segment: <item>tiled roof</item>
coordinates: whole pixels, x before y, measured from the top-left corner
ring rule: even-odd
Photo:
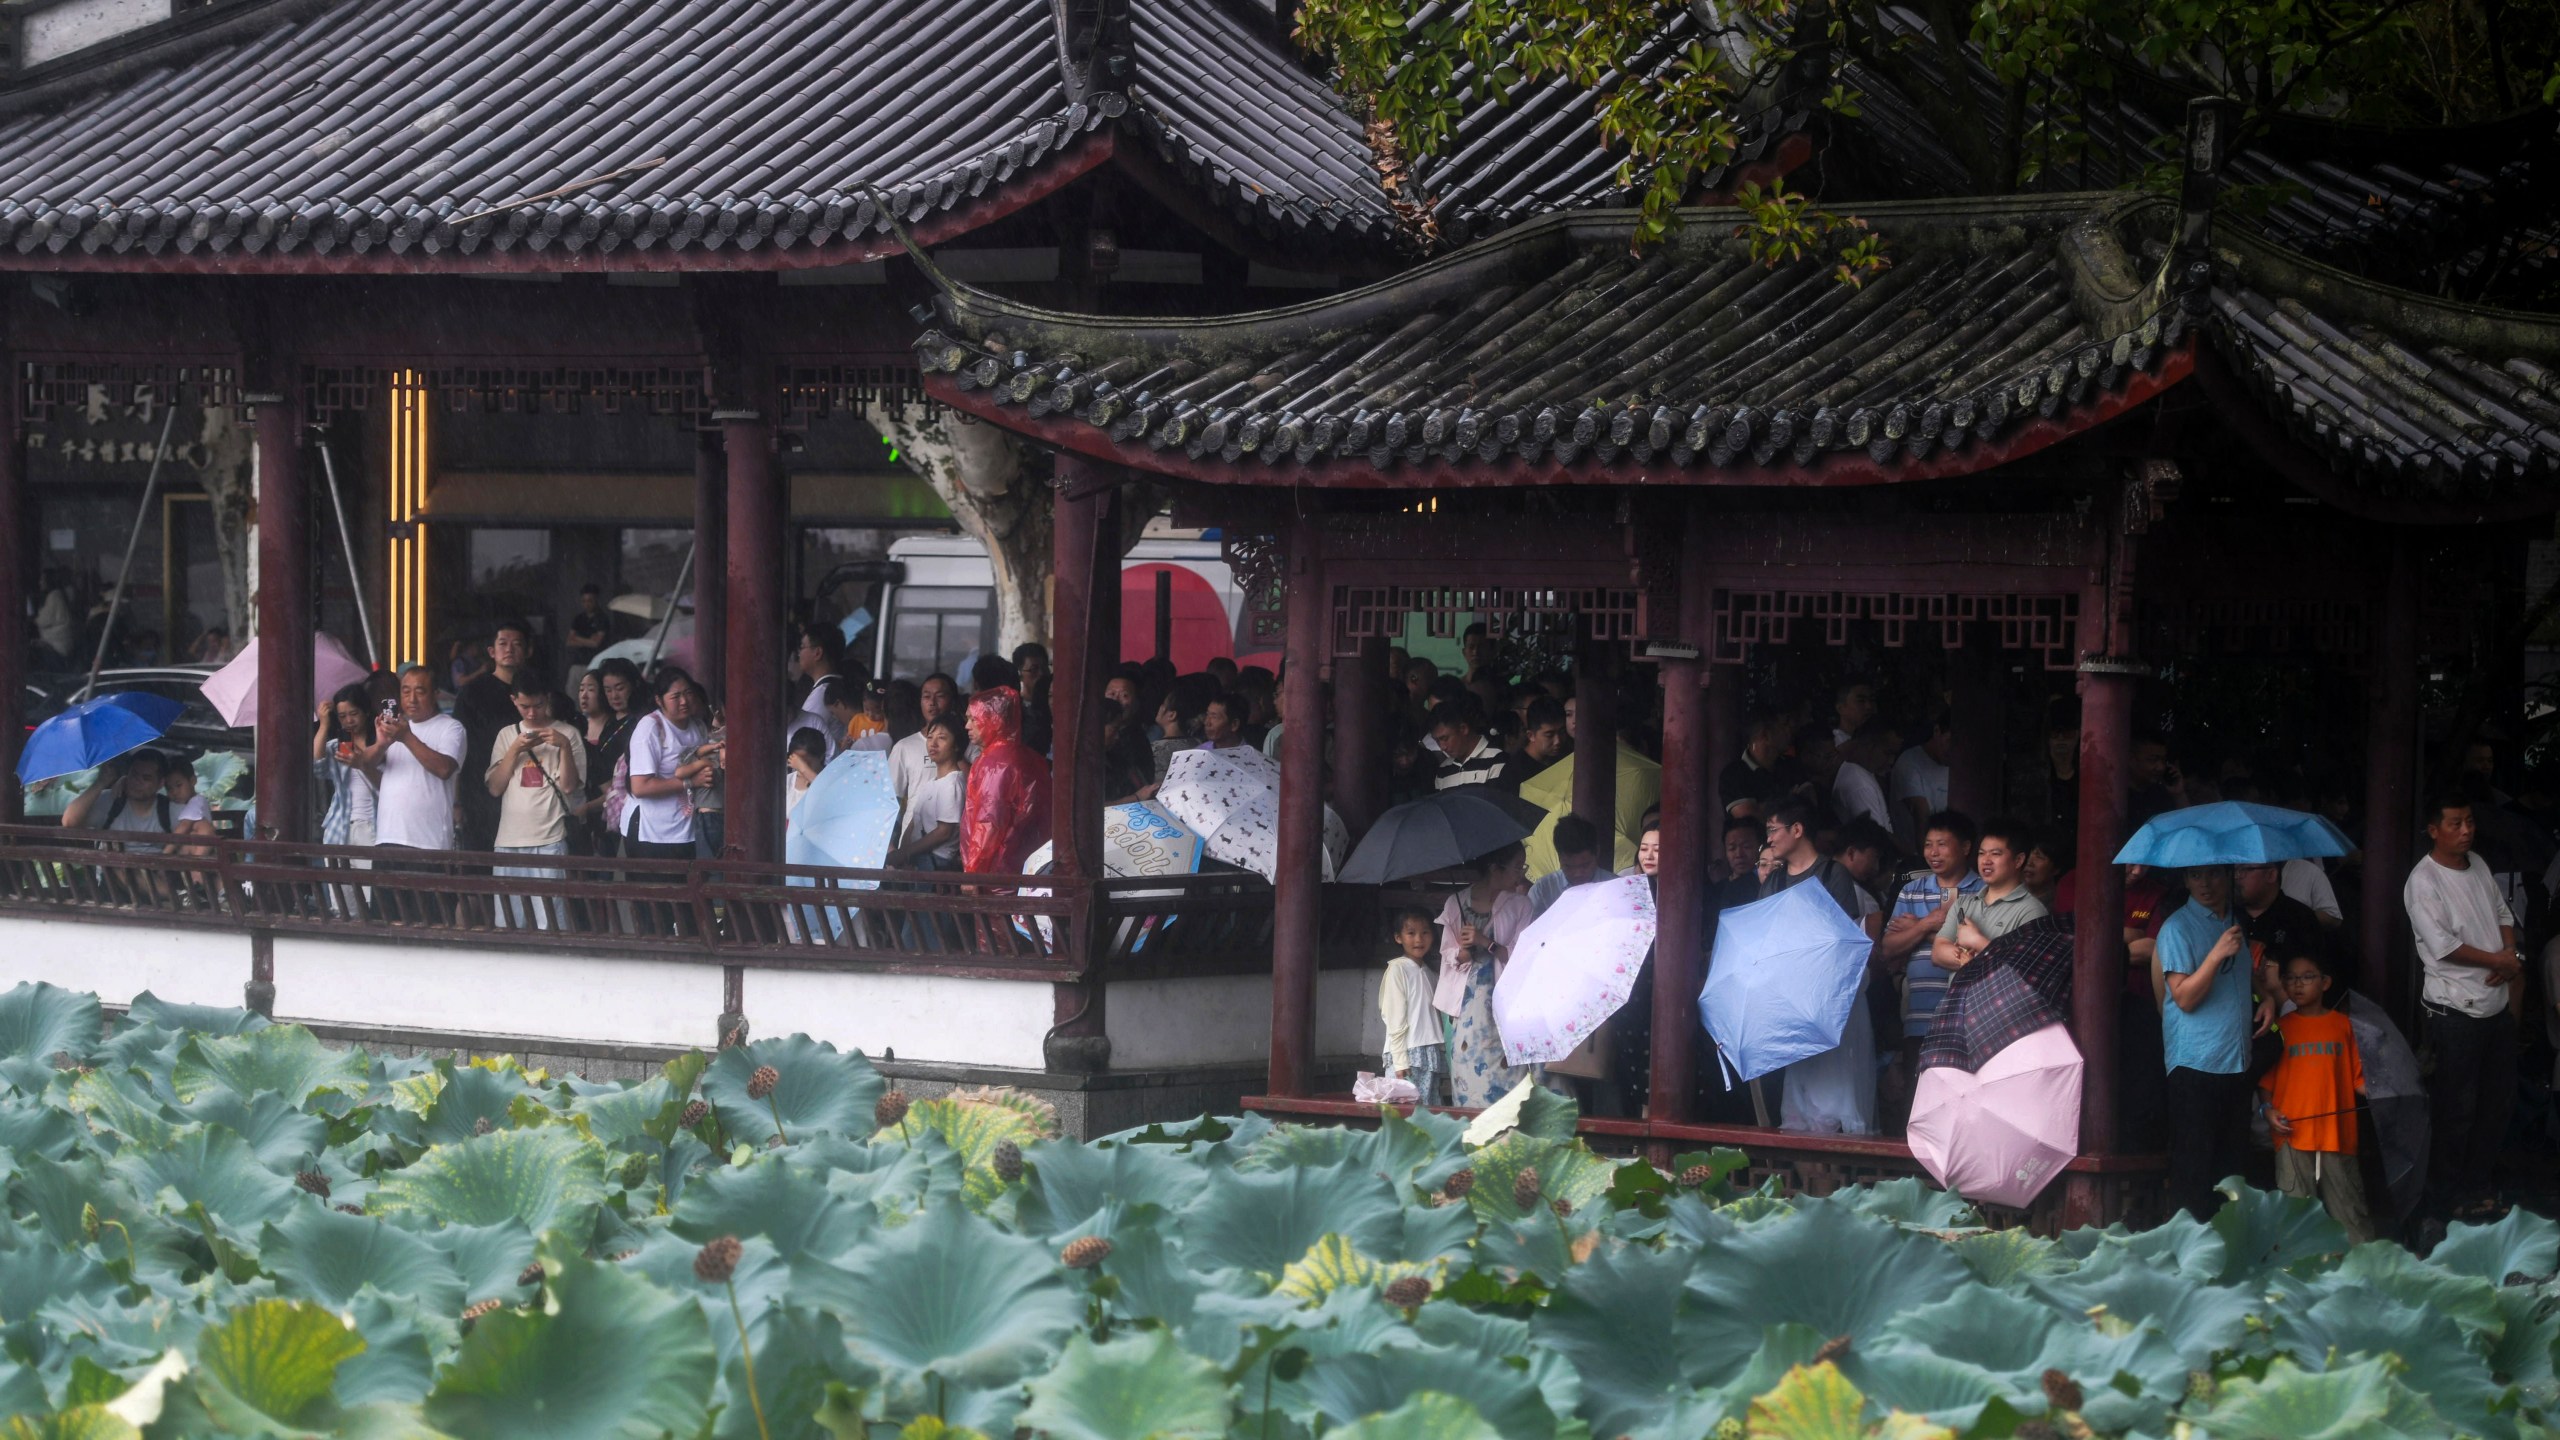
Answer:
[[[1436,466],[1483,483],[1525,483],[1580,464],[1658,466],[1668,480],[1732,470],[1738,483],[1840,482],[1959,471],[1995,462],[2033,422],[2088,423],[2157,385],[2186,324],[2139,245],[2164,219],[2158,204],[2089,196],[1874,207],[1869,217],[1893,246],[1894,267],[1858,289],[1840,283],[1823,262],[1761,266],[1733,238],[1734,212],[1693,212],[1675,239],[1641,258],[1628,254],[1634,217],[1620,211],[1537,221],[1369,289],[1281,311],[1222,319],[1143,322],[1046,314],[954,285],[916,350],[929,387],[954,403],[1056,441],[1182,475],[1376,485],[1397,467]]]

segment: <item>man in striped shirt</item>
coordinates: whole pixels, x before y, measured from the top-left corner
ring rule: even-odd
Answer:
[[[1506,768],[1507,755],[1481,733],[1481,722],[1475,705],[1468,701],[1452,700],[1442,702],[1431,711],[1431,736],[1440,754],[1434,778],[1435,791],[1462,785],[1500,783]]]

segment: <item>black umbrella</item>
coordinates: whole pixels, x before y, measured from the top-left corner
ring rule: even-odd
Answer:
[[[1427,798],[1396,806],[1382,813],[1339,872],[1340,882],[1379,885],[1456,866],[1525,839],[1532,829],[1489,796],[1475,793],[1482,786],[1466,786],[1438,792]]]

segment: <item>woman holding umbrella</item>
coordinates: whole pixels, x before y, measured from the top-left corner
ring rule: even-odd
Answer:
[[[1453,1104],[1462,1107],[1487,1106],[1540,1066],[1509,1066],[1491,1008],[1495,982],[1519,937],[1534,918],[1526,893],[1526,851],[1516,842],[1473,860],[1477,879],[1449,899],[1438,919],[1442,936],[1441,968],[1433,1008],[1455,1019],[1449,1058]]]

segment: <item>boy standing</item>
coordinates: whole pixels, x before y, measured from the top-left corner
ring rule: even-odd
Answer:
[[[1439,1086],[1444,1069],[1444,1049],[1438,1018],[1432,1002],[1435,978],[1431,968],[1440,946],[1431,917],[1417,908],[1398,913],[1394,937],[1400,953],[1389,959],[1378,998],[1385,1034],[1381,1066],[1389,1076],[1410,1081],[1417,1089],[1421,1106],[1440,1103]]]
[[[2357,1160],[2356,1102],[2365,1087],[2360,1058],[2349,1019],[2326,1003],[2333,981],[2324,958],[2308,946],[2288,946],[2278,964],[2285,995],[2294,1008],[2277,1021],[2283,1056],[2259,1083],[2269,1094],[2269,1121],[2275,1137],[2276,1184],[2289,1196],[2318,1199],[2356,1245],[2375,1239],[2375,1228],[2363,1195]]]

